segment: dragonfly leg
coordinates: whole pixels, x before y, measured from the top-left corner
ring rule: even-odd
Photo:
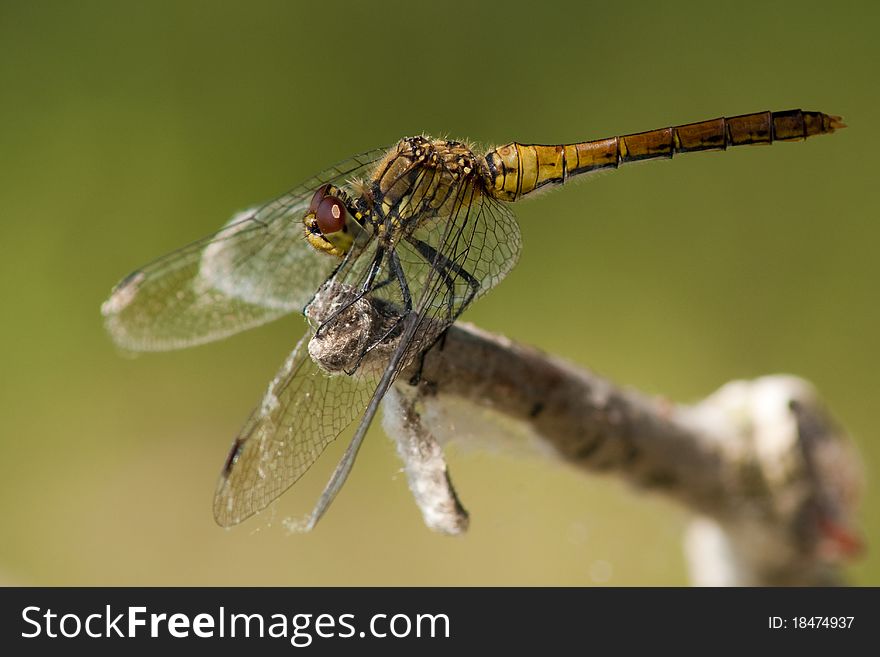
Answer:
[[[410,242],[424,259],[443,277],[444,282],[449,289],[450,299],[448,306],[450,310],[448,319],[450,323],[456,320],[480,290],[480,282],[460,265],[441,254],[432,246],[421,240],[414,238],[409,238]],[[413,386],[417,385],[421,379],[426,354],[439,342],[442,348],[448,330],[448,326],[420,353],[419,366],[409,382]],[[463,278],[470,288],[468,296],[453,313],[455,293],[455,281],[451,272]]]
[[[306,316],[308,307],[312,304],[319,293],[326,283],[334,278],[340,270],[347,262],[351,255],[352,251],[349,251],[338,263],[322,285],[318,288],[309,300],[303,307],[302,314]]]
[[[435,338],[431,345],[421,351],[418,362],[418,366],[415,372],[409,381],[409,386],[416,386],[420,383],[425,363],[425,359],[429,351],[439,344],[439,348],[442,352],[445,346],[445,341],[450,327],[447,327]]]
[[[459,276],[466,282],[470,289],[468,296],[459,306],[457,311],[448,313],[450,321],[454,321],[472,301],[480,289],[480,282],[471,274],[461,266],[439,252],[429,244],[411,236],[408,240],[425,260],[443,277],[444,282],[449,289],[450,295],[449,307],[453,308],[455,296],[455,282],[451,273]]]
[[[385,248],[380,243],[377,248],[367,276],[361,289],[353,298],[348,300],[339,308],[324,319],[316,331],[315,336],[320,337],[325,327],[329,326],[331,322],[335,321],[338,316],[360,300],[375,287],[374,285],[375,279],[381,269],[385,254]]]
[[[402,267],[396,251],[392,250],[389,253],[389,266],[390,270],[388,278],[377,284],[372,288],[375,290],[385,286],[396,280],[399,285],[404,304],[404,308],[400,316],[389,329],[369,346],[364,351],[359,357],[352,371],[347,373],[352,374],[357,370],[364,357],[377,346],[382,343],[399,327],[401,322],[412,312],[412,296]]]
[[[390,254],[389,261],[391,272],[389,276],[389,283],[392,278],[396,279],[400,287],[401,294],[404,302],[404,309],[401,317],[408,316],[412,309],[412,299],[410,290],[402,267],[396,251],[392,250]]]

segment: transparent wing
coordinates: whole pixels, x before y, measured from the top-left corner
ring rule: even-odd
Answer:
[[[485,194],[475,184],[461,188],[450,216],[422,224],[397,250],[409,280],[414,278],[415,282],[409,286],[418,293],[413,297],[419,300],[415,306],[422,323],[438,323],[444,331],[474,300],[485,294],[501,281],[517,263],[521,250],[521,237],[518,224],[508,204],[502,203]],[[421,330],[416,334],[424,339],[431,334]]]
[[[309,526],[318,520],[343,484],[380,400],[396,375],[413,357],[425,349],[458,317],[468,304],[498,283],[516,263],[520,249],[520,233],[515,219],[507,207],[480,193],[476,185],[462,188],[451,214],[426,221],[377,265],[378,242],[374,239],[359,257],[348,260],[329,285],[341,288],[343,296],[359,289],[373,273],[374,285],[361,303],[377,311],[376,326],[370,332],[370,339],[379,340],[368,362],[353,376],[328,376],[312,361],[307,348],[312,333],[307,332],[269,387],[260,408],[256,410],[233,445],[219,483],[214,505],[215,519],[223,526],[235,525],[265,507],[299,479],[335,437],[358,416],[363,416],[357,433],[313,513]],[[366,344],[348,314],[327,322],[342,335],[357,334],[357,345]],[[406,300],[397,273],[401,273],[412,302],[411,315],[403,315]],[[342,370],[350,362],[348,353],[337,366]],[[404,331],[405,318],[412,318]]]
[[[102,308],[107,329],[115,341],[124,348],[141,351],[167,350],[209,342],[264,323],[293,311],[300,311],[338,263],[334,258],[317,252],[304,239],[302,220],[313,193],[321,185],[329,182],[343,187],[349,181],[366,175],[385,149],[375,149],[342,162],[312,178],[288,193],[262,206],[238,214],[218,232],[163,257],[129,275],[116,286]]]
[[[389,273],[373,286],[366,303],[384,316],[388,307],[397,308],[398,322],[391,322],[394,329],[385,334],[395,346],[388,356],[382,375],[350,444],[324,490],[309,519],[307,530],[315,526],[343,486],[352,468],[361,444],[382,398],[400,371],[418,354],[424,352],[473,300],[496,285],[516,263],[521,245],[518,224],[508,208],[480,193],[481,189],[474,185],[460,189],[450,213],[420,222],[419,229],[398,244],[387,258]],[[344,268],[337,274],[336,280],[347,276],[357,283],[375,270],[376,259],[361,257],[349,272]],[[385,343],[381,340],[375,351],[384,351]],[[399,312],[412,305],[408,313]],[[349,281],[346,287],[356,289]]]
[[[234,442],[219,481],[214,501],[214,513],[217,523],[223,526],[235,525],[266,507],[299,479],[317,459],[323,451],[365,408],[376,385],[376,380],[365,376],[327,375],[315,365],[309,355],[308,344],[312,332],[307,331],[271,383],[260,406],[255,410]]]

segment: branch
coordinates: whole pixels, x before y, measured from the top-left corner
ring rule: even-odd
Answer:
[[[790,376],[772,376],[729,383],[696,405],[685,406],[616,387],[612,383],[558,359],[465,324],[455,324],[425,357],[420,372],[418,362],[409,365],[386,396],[384,428],[397,442],[411,488],[429,528],[452,535],[465,531],[469,521],[450,481],[440,445],[453,441],[532,449],[589,472],[621,477],[639,488],[670,497],[696,514],[686,536],[686,549],[693,583],[705,585],[808,585],[841,583],[841,561],[857,554],[861,545],[852,521],[861,477],[860,462],[845,434],[831,418],[809,382]]]

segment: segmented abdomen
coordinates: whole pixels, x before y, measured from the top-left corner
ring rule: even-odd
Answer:
[[[481,163],[481,173],[488,191],[499,200],[513,201],[548,184],[562,184],[571,176],[608,168],[615,168],[630,162],[660,158],[670,158],[677,153],[722,149],[733,146],[800,140],[816,135],[828,133],[844,126],[838,117],[812,111],[789,110],[778,112],[763,112],[706,121],[593,141],[556,145],[525,145],[514,142],[491,151]]]

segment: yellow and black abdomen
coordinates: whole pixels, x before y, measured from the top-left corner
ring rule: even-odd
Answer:
[[[723,149],[733,146],[800,140],[816,135],[828,133],[844,126],[838,117],[810,111],[789,110],[778,112],[762,112],[728,118],[723,118],[593,141],[558,145],[525,145],[514,142],[491,151],[481,162],[481,174],[488,191],[499,200],[514,201],[546,185],[565,183],[569,177],[637,161],[671,157],[678,153]]]

